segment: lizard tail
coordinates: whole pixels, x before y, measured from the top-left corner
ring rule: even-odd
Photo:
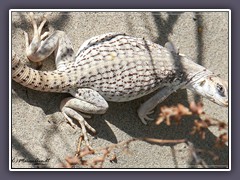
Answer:
[[[12,58],[12,79],[17,82],[24,86],[29,88],[32,89],[45,92],[67,92],[71,85],[68,80],[66,73],[58,71],[59,70],[51,71],[39,71],[29,67],[23,63],[17,58],[15,54],[14,54]]]

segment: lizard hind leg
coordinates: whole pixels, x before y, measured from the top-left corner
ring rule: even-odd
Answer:
[[[29,43],[29,39],[28,34],[24,31],[25,36],[26,46],[26,52],[28,59],[34,62],[41,62],[51,55],[54,51],[55,56],[55,60],[56,68],[61,71],[64,71],[68,64],[73,63],[75,60],[73,48],[71,43],[65,32],[57,30],[52,33],[46,32],[42,34],[42,30],[44,26],[48,19],[44,16],[41,23],[40,23],[39,27],[37,27],[37,23],[36,21],[33,13],[29,13],[31,14],[29,16],[32,23],[34,33],[33,38],[30,44]]]
[[[86,118],[90,118],[90,116],[86,114],[101,114],[105,113],[108,108],[108,105],[104,98],[97,92],[91,89],[86,88],[80,89],[79,89],[75,92],[70,93],[76,97],[71,97],[63,99],[61,103],[60,109],[64,116],[70,124],[72,127],[76,127],[76,123],[75,125],[74,120],[78,122],[82,130],[82,132],[86,145],[91,149],[93,148],[91,148],[87,134],[87,129],[91,131],[92,133],[96,133],[96,130],[89,125],[85,119]]]
[[[26,48],[26,52],[28,59],[34,62],[39,62],[45,59],[46,57],[42,55],[39,55],[39,53],[37,53],[41,47],[42,43],[44,42],[43,39],[47,37],[49,34],[49,32],[44,32],[42,35],[42,30],[44,26],[47,21],[47,19],[44,15],[42,18],[42,21],[39,26],[38,28],[37,23],[34,15],[32,12],[27,16],[29,17],[33,27],[33,38],[31,41],[31,43],[29,43],[29,38],[28,33],[24,31],[25,40]]]
[[[82,132],[86,145],[91,149],[92,149],[89,143],[89,140],[87,134],[87,129],[88,129],[93,133],[95,134],[96,132],[96,130],[90,126],[84,118],[84,115],[82,113],[78,112],[71,108],[63,106],[61,109],[61,113],[62,112],[64,116],[72,127],[75,128],[77,126],[74,122],[73,120],[74,120],[78,121],[80,126],[81,126]],[[67,102],[70,104],[72,103]]]

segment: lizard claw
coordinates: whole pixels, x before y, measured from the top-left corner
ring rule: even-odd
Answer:
[[[154,110],[152,110],[148,112],[147,111],[146,115],[149,115],[154,113]]]
[[[96,130],[89,125],[85,120],[81,114],[72,109],[68,107],[61,107],[61,111],[66,119],[67,119],[68,122],[74,129],[78,126],[73,122],[73,119],[77,120],[79,123],[81,127],[83,136],[84,138],[85,143],[91,150],[92,148],[90,144],[89,141],[87,134],[87,129],[91,131],[91,132],[95,134],[96,132]],[[85,117],[90,117],[86,115],[85,115]]]
[[[155,120],[153,119],[155,118],[151,118],[147,116],[151,114],[155,111],[153,110],[151,110],[147,112],[144,111],[140,108],[139,107],[138,114],[138,115],[143,124],[147,125],[147,124],[146,120],[151,121]]]

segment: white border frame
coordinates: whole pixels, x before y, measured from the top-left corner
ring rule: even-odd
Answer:
[[[231,171],[231,149],[230,151],[231,145],[231,10],[229,9],[10,9],[9,12],[9,68],[11,67],[12,45],[12,38],[11,25],[12,19],[11,12],[40,12],[38,11],[46,12],[57,12],[68,11],[75,12],[73,11],[80,12],[135,12],[157,12],[161,11],[170,12],[174,11],[177,12],[205,12],[209,11],[222,12],[229,12],[229,30],[228,28],[229,34],[229,53],[228,51],[229,57],[228,61],[229,93],[229,102],[228,113],[229,117],[228,122],[229,130],[228,135],[229,139],[228,143],[229,149],[229,168],[227,169],[173,169],[175,168],[167,169],[153,169],[149,168],[143,169],[91,169],[29,169],[20,169],[14,168],[13,170],[11,166],[12,164],[12,160],[11,153],[12,149],[11,144],[12,144],[11,139],[11,131],[12,125],[11,127],[12,117],[12,101],[11,103],[12,95],[11,91],[12,87],[11,70],[9,70],[9,129],[9,170],[12,171]]]

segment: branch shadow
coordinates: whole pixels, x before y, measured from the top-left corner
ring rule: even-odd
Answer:
[[[136,112],[139,105],[145,101],[155,93],[153,93],[147,96],[130,102],[118,103],[109,102],[109,108],[106,114],[102,115],[94,115],[89,124],[98,131],[97,137],[105,139],[113,143],[118,143],[117,138],[112,130],[105,121],[106,120],[131,136],[136,138],[143,137],[149,137],[161,139],[179,139],[186,138],[194,143],[195,148],[210,150],[217,154],[221,157],[219,161],[213,161],[212,158],[205,154],[201,155],[201,156],[207,163],[215,166],[228,164],[228,149],[226,145],[222,150],[214,149],[213,145],[215,142],[216,136],[209,131],[207,133],[206,139],[203,143],[200,138],[190,136],[189,133],[193,125],[194,118],[190,118],[181,123],[179,126],[168,126],[164,124],[157,126],[153,123],[150,123],[146,126],[141,123]],[[56,105],[59,105],[62,99],[71,95],[66,94],[44,93],[28,89],[14,82],[11,85],[21,99],[32,105],[42,108],[45,114],[52,114],[60,110]],[[168,19],[164,20],[161,16],[161,14],[157,16],[156,14],[152,13],[154,20],[159,32],[159,36],[157,39],[156,43],[160,44],[164,44],[169,41],[168,35],[172,32],[174,26],[180,16],[181,13],[177,13],[173,15],[169,15]],[[188,107],[187,94],[186,90],[180,90],[173,94],[157,107],[158,110],[155,114],[156,117],[159,112],[159,107],[164,105],[168,106],[177,105],[179,102]],[[197,34],[198,44],[197,46],[199,54],[197,63],[202,64],[203,52],[203,42],[202,35]],[[65,15],[54,20],[53,24],[57,24],[54,28],[59,29],[68,21]],[[201,27],[203,22],[196,20],[197,27]],[[22,24],[29,24],[23,16]],[[22,152],[28,157],[35,157],[28,153]],[[15,139],[13,139],[17,145],[20,151],[21,147]],[[197,103],[200,99],[197,96],[194,98]],[[27,30],[24,25],[20,28]],[[52,137],[52,132],[47,137]],[[194,165],[194,162],[190,162],[190,165]],[[48,150],[49,154],[53,153]]]
[[[206,140],[203,141],[200,137],[191,136],[190,133],[193,127],[194,117],[190,117],[187,121],[182,123],[180,126],[170,127],[163,125],[157,127],[154,125],[143,126],[140,122],[136,121],[137,114],[136,113],[138,106],[152,95],[141,98],[140,99],[125,103],[109,103],[110,108],[104,117],[100,121],[107,119],[108,121],[124,131],[125,132],[130,135],[137,138],[142,137],[148,137],[162,139],[177,139],[186,138],[193,143],[196,149],[202,149],[207,152],[210,151],[217,155],[220,159],[214,162],[213,159],[209,154],[202,154],[201,157],[208,165],[214,168],[227,168],[228,164],[228,147],[226,146],[220,149],[214,148],[215,142],[217,137],[209,130],[207,132]],[[169,15],[168,20],[170,21],[164,21],[159,14],[159,16],[153,15],[156,24],[159,30],[159,35],[157,43],[164,44],[169,41],[168,36],[171,32],[172,34],[173,27],[175,23],[180,16],[179,14],[175,15]],[[186,100],[188,96],[186,90],[180,90],[173,94],[169,97],[162,103],[158,106],[166,105],[168,106],[177,105],[178,102],[186,106],[190,106]],[[198,42],[197,46],[198,52],[198,56],[197,63],[202,64],[203,54],[203,40],[201,31],[199,31],[199,27],[203,25],[202,18],[198,13],[200,20],[197,20],[197,36]],[[106,133],[99,134],[99,136],[112,142],[117,143],[116,139],[114,135],[110,135],[109,132],[104,132]],[[114,119],[113,120],[111,114],[116,114],[115,108],[120,112],[121,112],[121,116]],[[199,96],[196,94],[194,98],[195,102],[199,102],[200,100]],[[105,128],[103,125],[96,121],[98,127]],[[189,162],[190,167],[194,167],[194,161]],[[181,62],[177,61],[175,65],[181,67]],[[134,109],[134,113],[132,110],[129,109]],[[133,116],[129,114],[134,114]],[[124,118],[124,122],[122,121]]]
[[[41,107],[45,113],[46,115],[51,114],[59,110],[57,106],[56,108],[56,104],[60,104],[61,99],[68,96],[65,94],[52,93],[44,92],[40,92],[26,88],[13,81],[12,82],[12,87],[18,96],[31,105]],[[27,20],[25,12],[16,12],[15,11],[16,15],[20,17],[18,22],[12,22],[12,34],[14,33],[16,28],[15,27],[22,29],[22,31],[27,31],[32,28],[32,26],[28,19]],[[69,12],[63,12],[56,17],[51,19],[51,22],[52,26],[56,29],[61,29],[61,27],[65,26],[65,24],[69,22]],[[50,107],[55,107],[53,108]]]
[[[165,21],[161,14],[154,12],[152,12],[152,15],[159,33],[159,35],[156,41],[154,42],[156,43],[164,45],[165,43],[169,42],[169,37],[168,39],[169,34],[173,33],[173,28],[175,24],[180,17],[180,15],[184,12],[166,12],[168,15],[168,17]]]
[[[197,45],[197,49],[198,55],[196,61],[198,64],[203,65],[203,53],[204,55],[203,46],[204,46],[203,35],[204,35],[203,32],[202,27],[203,29],[203,18],[201,12],[195,12],[195,19],[194,17],[195,25],[195,35],[197,40],[196,43],[197,41],[196,47]],[[196,103],[201,101],[200,96],[198,94],[194,94],[194,100]]]
[[[46,115],[52,114],[59,111],[59,106],[62,99],[69,96],[68,94],[51,93],[45,92],[41,92],[29,89],[19,84],[12,80],[11,85],[13,91],[16,94],[12,95],[12,100],[15,98],[19,98],[31,105],[34,106],[39,107],[43,110]],[[19,21],[15,22],[14,20],[12,23],[12,34],[16,33],[16,27],[20,28],[23,31],[27,31],[33,27],[27,18],[25,12],[15,12],[15,16],[19,16]],[[16,136],[15,138],[12,134],[12,148],[14,148],[25,158],[23,159],[32,160],[36,160],[37,158],[26,149],[23,144],[22,145]],[[68,12],[63,13],[65,14],[61,14],[55,18],[52,18],[51,21],[55,29],[61,29],[69,20]],[[53,127],[54,131],[50,131],[46,133],[46,138],[48,138],[50,138],[45,141],[44,147],[49,155],[49,157],[51,157],[53,153],[50,149],[48,145],[49,140],[52,135],[57,133],[61,135],[57,129],[57,127]],[[31,162],[30,162],[34,168],[50,168],[46,165],[38,165],[37,163]],[[66,144],[65,142],[66,147],[68,146],[67,142]],[[13,121],[12,118],[11,121]]]
[[[32,28],[32,23],[31,25],[30,21],[28,17],[27,19],[26,12],[22,11],[20,11],[16,12],[12,12],[12,17],[13,15],[13,13],[16,15],[14,16],[19,16],[19,20],[17,21],[12,21],[12,33],[13,35],[15,31],[15,27],[17,27],[23,30],[23,31],[27,31]],[[65,26],[65,24],[69,22],[69,13],[71,12],[61,12],[57,17],[51,18],[51,26],[55,29],[63,29],[61,28]],[[46,24],[47,26],[47,23]]]
[[[29,163],[34,168],[50,168],[47,166],[47,162],[46,165],[44,162],[45,161],[40,159],[35,156],[25,148],[25,146],[21,143],[20,142],[17,137],[16,137],[12,135],[12,148],[13,148],[20,153],[23,158],[14,157],[10,157],[12,158],[12,163]],[[12,169],[13,168],[13,164],[11,164]],[[42,160],[43,162],[41,162]]]

